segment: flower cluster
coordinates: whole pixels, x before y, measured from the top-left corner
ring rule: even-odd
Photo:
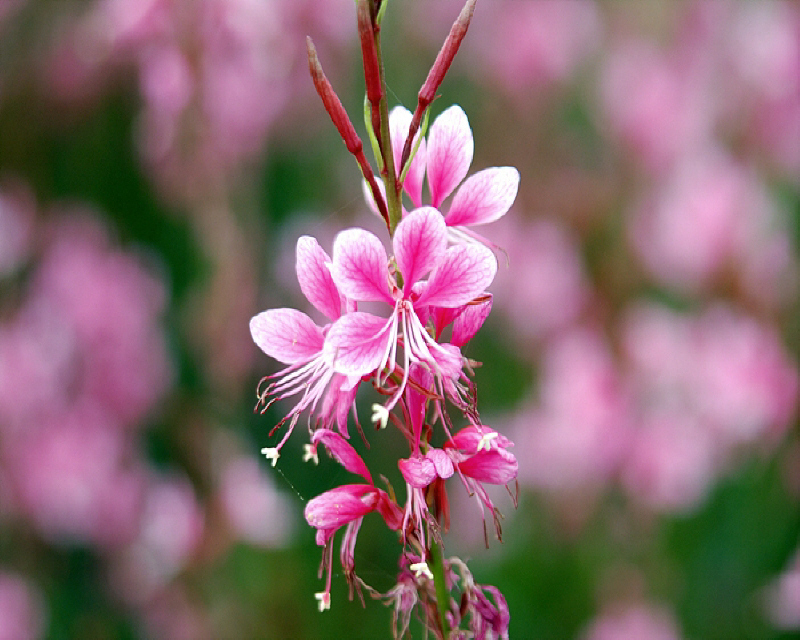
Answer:
[[[323,72],[309,40],[309,59],[315,86],[349,149],[357,158],[366,182],[367,203],[385,220],[393,249],[390,256],[380,238],[360,227],[341,231],[335,238],[330,256],[313,237],[301,236],[296,245],[296,269],[301,291],[327,322],[321,326],[300,310],[284,308],[266,310],[250,320],[252,339],[267,354],[287,367],[263,379],[257,394],[263,411],[276,401],[294,397],[294,406],[275,428],[288,426],[278,444],[261,450],[274,466],[302,414],[307,416],[310,438],[305,458],[317,462],[320,445],[349,472],[361,477],[362,482],[338,486],[307,502],[305,518],[317,531],[317,543],[324,548],[321,570],[327,569],[326,588],[317,595],[321,612],[329,607],[335,533],[344,527],[340,559],[352,593],[361,587],[395,605],[395,620],[403,619],[403,630],[416,603],[423,604],[422,620],[440,637],[456,637],[463,617],[477,637],[506,637],[509,617],[504,598],[494,587],[477,587],[466,567],[458,558],[443,559],[441,534],[449,525],[449,509],[445,481],[456,474],[484,514],[488,509],[500,538],[499,514],[484,484],[507,485],[516,481],[518,463],[509,450],[513,443],[480,420],[471,372],[474,365],[461,351],[483,324],[491,309],[492,295],[487,291],[497,272],[497,260],[485,241],[467,227],[496,220],[506,214],[516,196],[520,174],[511,167],[488,168],[464,180],[472,162],[473,138],[465,113],[455,105],[436,118],[425,140],[428,107],[469,24],[475,1],[467,2],[424,85],[415,115],[399,106],[388,115],[381,68],[372,65],[381,3],[360,1],[358,11],[371,117],[366,118],[380,172],[375,176],[364,157],[361,143]],[[385,401],[373,404],[372,422],[380,429],[391,424],[401,431],[408,445],[407,456],[397,462],[406,486],[404,504],[392,489],[378,488],[368,467],[349,442],[348,419],[359,387],[369,384]],[[374,511],[402,544],[401,569],[396,587],[382,596],[363,583],[355,574],[354,549],[363,518]],[[422,204],[423,178],[427,177],[431,204]],[[447,593],[459,583],[461,607]],[[458,429],[449,409],[453,408],[466,425]],[[412,201],[410,211],[403,206],[403,193]],[[455,191],[448,208],[442,204]]]

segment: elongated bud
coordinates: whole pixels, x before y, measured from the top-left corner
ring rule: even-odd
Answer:
[[[369,102],[374,105],[378,104],[383,96],[383,91],[380,76],[380,70],[377,53],[373,20],[367,0],[358,0],[357,9],[358,29],[361,43],[366,89]]]
[[[435,94],[442,82],[452,62],[469,27],[477,0],[467,0],[461,12],[451,28],[447,38],[440,51],[419,93],[419,101],[427,106],[434,100]]]
[[[309,67],[313,82],[326,110],[334,123],[348,150],[356,158],[363,176],[368,183],[379,212],[389,226],[389,217],[385,199],[378,186],[373,172],[363,151],[363,144],[336,93],[324,73],[311,37],[307,37],[307,47]]]
[[[309,67],[314,85],[324,105],[346,146],[351,153],[356,154],[364,147],[342,104],[329,81],[325,75],[317,55],[316,50],[310,37],[307,37],[307,46]]]
[[[467,0],[458,17],[452,26],[447,38],[438,54],[418,95],[418,104],[410,124],[409,133],[404,145],[400,166],[401,172],[408,160],[414,138],[422,120],[425,111],[435,98],[436,93],[452,63],[466,34],[472,18],[477,0]]]

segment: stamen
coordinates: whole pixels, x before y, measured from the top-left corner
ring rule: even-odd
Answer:
[[[499,434],[496,432],[488,432],[490,433],[483,434],[478,443],[477,450],[479,452],[485,448],[488,452],[491,448],[491,443]]]
[[[327,591],[323,592],[315,593],[315,597],[318,601],[318,608],[320,612],[330,609],[330,593]]]
[[[318,465],[318,455],[315,446],[310,444],[304,444],[304,454],[302,458],[303,462],[313,461],[315,465]]]
[[[419,579],[423,575],[430,580],[434,580],[434,577],[428,566],[426,562],[422,561],[423,562],[415,563],[409,565],[409,569],[414,572],[416,578]]]
[[[269,460],[271,461],[271,466],[274,467],[276,466],[278,458],[280,457],[280,453],[278,448],[266,447],[261,449],[261,453]]]
[[[385,429],[387,425],[389,416],[389,410],[384,406],[380,404],[376,403],[372,405],[373,413],[372,418],[372,422],[379,426],[380,429]]]

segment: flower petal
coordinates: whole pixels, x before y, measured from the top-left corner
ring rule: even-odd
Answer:
[[[408,484],[415,488],[421,489],[427,487],[437,476],[436,469],[433,461],[426,457],[418,456],[414,456],[410,458],[398,460],[398,466],[404,478]]]
[[[369,513],[375,508],[375,504],[379,496],[378,490],[370,485],[352,484],[339,486],[309,500],[304,511],[305,518],[310,525],[320,530],[327,530],[336,529]]]
[[[390,129],[395,165],[398,173],[400,169],[399,165],[405,141],[408,136],[411,121],[413,117],[410,111],[400,105],[391,110],[389,117]],[[426,144],[424,137],[420,142],[417,152],[412,160],[403,185],[404,189],[411,199],[415,207],[420,207],[421,200],[422,185],[425,173]],[[418,130],[415,141],[419,138],[420,133]]]
[[[332,260],[319,244],[316,239],[310,236],[303,236],[298,239],[296,253],[296,270],[301,290],[312,305],[323,314],[333,321],[339,318],[341,314],[342,302],[341,297],[327,266]]]
[[[437,117],[429,131],[427,151],[427,175],[433,206],[439,208],[442,202],[466,176],[473,157],[474,145],[472,134],[466,114],[458,105],[453,105]]]
[[[342,317],[330,327],[326,340],[326,348],[332,352],[334,371],[349,376],[361,376],[369,374],[381,365],[391,339],[397,339],[393,328],[397,319],[393,316],[387,320],[364,312],[353,312]]]
[[[443,307],[455,307],[464,305],[483,293],[494,277],[497,269],[496,259],[490,250],[480,245],[458,245],[448,248],[444,257],[434,269],[427,282],[427,287],[416,303],[418,306],[427,305]]]
[[[439,212],[432,207],[423,207],[412,212],[398,224],[394,236],[393,243],[397,265],[403,277],[404,283],[404,293],[409,292],[414,283],[429,273],[443,257],[447,244],[447,232],[444,220]]]
[[[490,312],[492,307],[492,298],[490,294],[486,300],[476,304],[467,304],[462,313],[453,321],[453,331],[451,340],[452,344],[461,347],[471,340],[484,323]]]
[[[388,282],[388,260],[385,249],[377,237],[364,229],[354,228],[340,232],[335,238],[333,248],[333,259],[331,269],[332,276],[339,290],[344,296],[357,301],[386,301],[393,304]]]
[[[308,361],[317,356],[323,349],[324,337],[321,329],[306,314],[294,309],[282,308],[267,310],[253,317],[250,321],[250,329],[253,340],[266,354],[285,364],[294,364]]]
[[[505,484],[517,477],[518,469],[518,463],[514,455],[504,449],[480,450],[473,456],[458,464],[459,469],[463,474],[481,482],[487,482],[491,484]]]
[[[365,463],[352,446],[340,435],[328,429],[318,429],[313,434],[311,440],[312,444],[316,445],[320,442],[322,442],[331,455],[343,466],[352,473],[360,475],[371,484],[374,484],[370,473]]]
[[[454,472],[453,462],[446,452],[441,449],[431,448],[425,456],[432,461],[436,470],[437,475],[442,478],[446,479],[452,476]]]
[[[467,179],[457,191],[445,219],[448,226],[482,224],[492,222],[503,216],[513,204],[517,194],[520,176],[518,170],[512,167],[493,167],[481,171]]]

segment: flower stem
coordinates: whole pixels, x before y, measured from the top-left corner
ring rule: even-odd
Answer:
[[[441,545],[432,539],[429,551],[428,567],[433,576],[436,595],[439,623],[442,633],[442,639],[447,640],[450,634],[450,630],[447,618],[447,613],[449,598],[449,591],[446,583],[443,550]]]

